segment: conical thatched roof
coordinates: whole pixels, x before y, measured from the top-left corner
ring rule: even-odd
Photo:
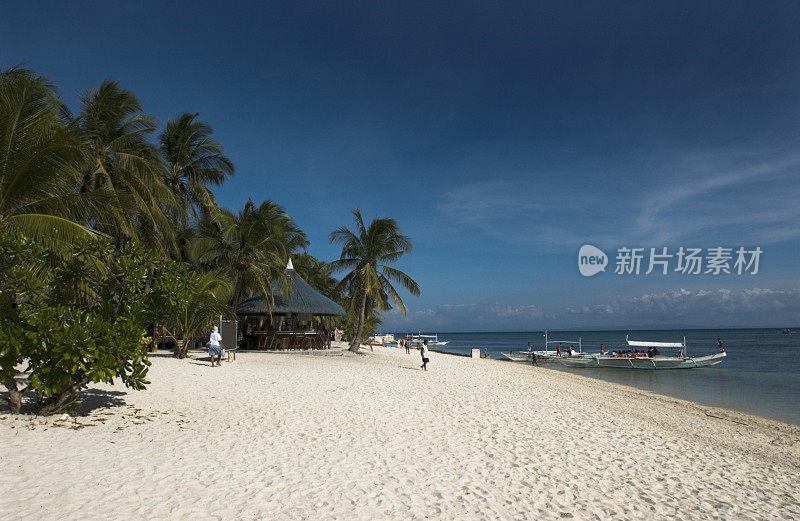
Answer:
[[[335,302],[320,293],[308,284],[293,268],[290,260],[285,273],[289,276],[292,291],[288,300],[282,295],[278,284],[274,284],[272,314],[280,315],[293,314],[309,314],[317,316],[343,316],[347,314],[343,308]],[[245,300],[237,306],[236,311],[237,315],[265,315],[269,313],[269,309],[263,295],[258,295]]]

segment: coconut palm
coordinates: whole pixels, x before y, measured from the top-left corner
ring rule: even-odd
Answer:
[[[332,275],[333,270],[331,265],[307,253],[292,254],[292,259],[294,268],[301,277],[311,286],[322,294],[334,301],[346,306],[348,302],[343,296],[341,290],[338,285],[338,280]],[[327,328],[331,329],[345,325],[345,321],[343,317],[333,316],[322,316],[315,319]]]
[[[108,197],[81,193],[77,191],[83,173],[81,169],[86,159],[84,144],[75,132],[75,126],[68,121],[68,111],[58,97],[55,87],[45,78],[25,69],[13,68],[0,73],[0,230],[20,232],[57,253],[65,251],[77,237],[96,233],[84,225],[92,216],[106,215],[110,201]]]
[[[284,208],[270,201],[264,201],[257,207],[250,199],[238,214],[223,208],[214,217],[205,216],[197,238],[193,240],[190,250],[190,259],[209,269],[224,270],[234,282],[231,304],[235,306],[244,298],[258,292],[271,296],[271,283],[282,275],[287,259],[291,253],[307,246],[309,241]]]
[[[341,300],[341,294],[337,279],[332,275],[333,270],[331,265],[307,253],[301,253],[292,255],[293,264],[294,268],[305,281],[314,288],[321,293],[332,300],[337,301]]]
[[[419,285],[406,273],[387,265],[398,260],[413,248],[410,238],[402,234],[397,222],[390,218],[376,218],[366,227],[359,209],[355,209],[353,213],[355,220],[355,232],[343,226],[330,233],[330,242],[342,245],[341,258],[331,263],[334,271],[350,270],[338,285],[342,288],[347,288],[356,306],[358,317],[356,331],[350,345],[350,350],[355,352],[359,350],[364,327],[366,306],[369,298],[382,310],[389,309],[391,300],[405,315],[406,309],[401,297],[391,282],[398,283],[417,297],[420,293]]]
[[[167,261],[161,265],[154,280],[151,295],[155,312],[154,322],[158,322],[166,337],[175,340],[175,357],[185,358],[192,339],[199,337],[208,332],[213,325],[219,322],[220,317],[233,318],[234,314],[228,304],[232,288],[231,279],[221,272],[202,273],[176,261]]]
[[[85,192],[102,192],[113,194],[119,200],[119,208],[113,219],[108,222],[96,221],[94,227],[118,237],[118,243],[136,235],[147,246],[166,252],[175,252],[175,227],[168,213],[180,203],[164,182],[163,167],[156,148],[147,139],[156,133],[156,119],[143,113],[141,103],[132,92],[107,79],[100,86],[87,90],[80,99],[81,113],[77,121],[80,135],[88,144],[89,155],[83,178],[81,190]]]
[[[166,185],[182,200],[183,208],[176,216],[186,229],[191,217],[196,221],[204,215],[216,209],[216,202],[213,194],[207,185],[219,186],[234,174],[234,166],[230,159],[224,155],[224,149],[212,136],[212,127],[198,119],[198,113],[185,113],[176,120],[169,120],[165,129],[160,138],[160,151],[167,164],[165,176]]]

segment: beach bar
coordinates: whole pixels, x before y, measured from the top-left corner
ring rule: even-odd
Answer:
[[[289,291],[281,291],[281,284],[277,280],[273,285],[271,307],[262,294],[243,300],[236,308],[236,313],[244,334],[243,348],[263,350],[292,350],[325,349],[330,347],[330,333],[315,318],[330,316],[345,316],[346,312],[342,307],[310,286],[294,269],[290,258],[285,271],[289,285]]]

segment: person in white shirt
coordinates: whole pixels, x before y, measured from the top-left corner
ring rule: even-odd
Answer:
[[[211,366],[221,366],[220,362],[223,356],[224,356],[221,343],[222,338],[218,331],[218,327],[214,326],[210,335],[208,344],[209,354],[211,358]]]
[[[427,339],[421,344],[420,348],[422,360],[422,364],[421,368],[427,372],[427,364],[429,361],[429,356],[428,343]]]

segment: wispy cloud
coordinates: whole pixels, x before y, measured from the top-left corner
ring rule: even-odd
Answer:
[[[609,196],[562,187],[546,187],[539,183],[531,181],[498,180],[469,183],[444,194],[438,208],[445,215],[463,225],[476,228],[494,237],[516,243],[531,244],[548,249],[574,248],[582,242],[590,240],[597,242],[610,241],[621,233],[625,234],[630,232],[624,223],[618,223],[613,230],[603,226],[599,219],[604,219]]]
[[[737,244],[762,245],[800,238],[800,228],[796,224],[800,219],[800,184],[796,182],[800,169],[800,154],[766,152],[741,154],[714,151],[704,154],[683,154],[676,152],[658,171],[646,176],[631,172],[605,175],[609,184],[584,189],[577,180],[541,182],[508,180],[499,175],[493,180],[467,183],[444,194],[438,208],[443,214],[464,226],[475,228],[493,237],[511,242],[537,245],[546,249],[575,248],[585,241],[608,246],[631,245],[655,246],[678,241],[713,241],[736,240]]]
[[[639,234],[661,242],[687,238],[704,233],[727,235],[735,228],[736,236],[763,243],[776,242],[800,237],[800,228],[794,225],[800,217],[800,206],[796,202],[800,194],[800,186],[796,181],[800,168],[800,155],[794,153],[784,154],[742,154],[730,153],[724,157],[714,154],[684,157],[674,165],[678,173],[666,177],[662,183],[645,190],[642,200],[638,202],[638,214],[635,220]],[[787,224],[796,231],[788,234]]]

